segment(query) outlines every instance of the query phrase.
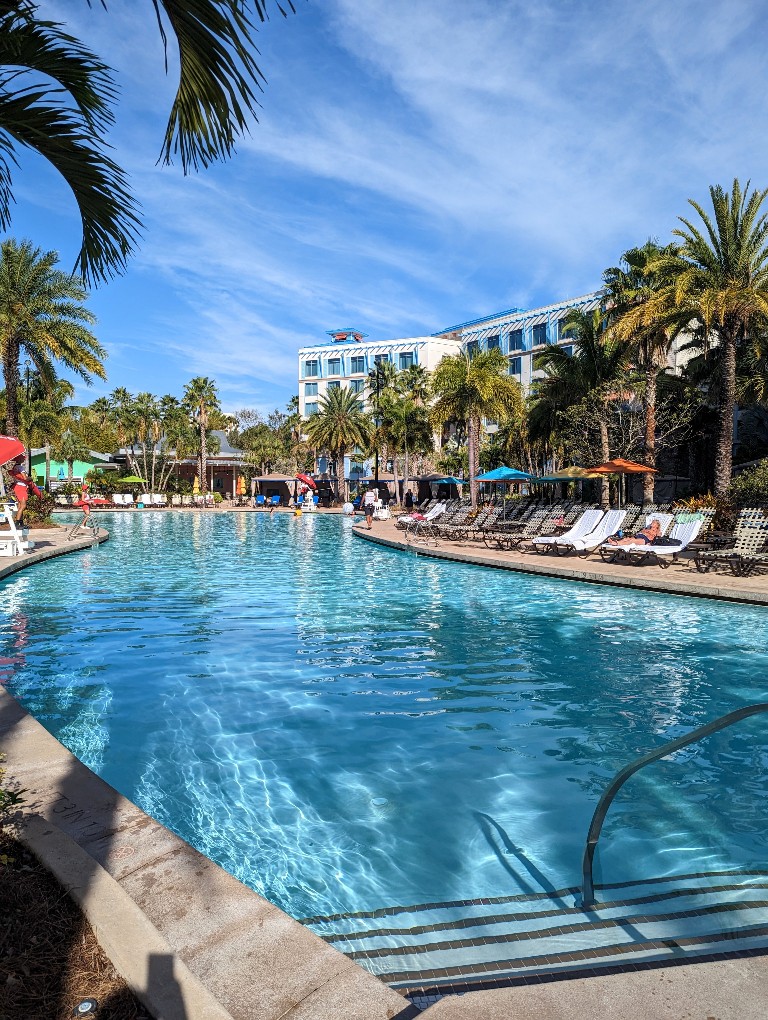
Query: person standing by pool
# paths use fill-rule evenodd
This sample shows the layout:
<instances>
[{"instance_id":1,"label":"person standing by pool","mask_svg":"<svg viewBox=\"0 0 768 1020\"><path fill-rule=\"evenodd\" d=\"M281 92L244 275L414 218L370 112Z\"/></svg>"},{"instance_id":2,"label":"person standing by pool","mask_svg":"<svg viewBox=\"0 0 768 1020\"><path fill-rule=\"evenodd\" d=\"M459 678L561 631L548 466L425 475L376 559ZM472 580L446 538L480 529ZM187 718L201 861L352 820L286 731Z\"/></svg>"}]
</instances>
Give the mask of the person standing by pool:
<instances>
[{"instance_id":1,"label":"person standing by pool","mask_svg":"<svg viewBox=\"0 0 768 1020\"><path fill-rule=\"evenodd\" d=\"M371 531L374 511L378 493L376 489L369 489L363 496L362 506L365 516L367 529Z\"/></svg>"},{"instance_id":2,"label":"person standing by pool","mask_svg":"<svg viewBox=\"0 0 768 1020\"><path fill-rule=\"evenodd\" d=\"M406 510L412 509L414 505L414 500L413 495L410 489L408 489L405 494L404 503Z\"/></svg>"},{"instance_id":3,"label":"person standing by pool","mask_svg":"<svg viewBox=\"0 0 768 1020\"><path fill-rule=\"evenodd\" d=\"M15 459L8 471L13 483L13 491L17 504L17 510L15 516L16 523L20 525L25 511L30 491L35 495L40 496L41 491L30 477L24 470L26 455L22 454Z\"/></svg>"}]
</instances>

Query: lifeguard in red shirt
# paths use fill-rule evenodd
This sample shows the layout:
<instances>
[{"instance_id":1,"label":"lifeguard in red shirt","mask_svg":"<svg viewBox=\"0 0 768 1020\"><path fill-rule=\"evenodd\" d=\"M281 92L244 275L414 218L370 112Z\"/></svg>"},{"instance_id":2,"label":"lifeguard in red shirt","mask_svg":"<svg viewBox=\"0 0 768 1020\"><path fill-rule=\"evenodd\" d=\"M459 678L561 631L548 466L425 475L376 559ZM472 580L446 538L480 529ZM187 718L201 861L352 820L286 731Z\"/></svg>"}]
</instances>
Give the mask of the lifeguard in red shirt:
<instances>
[{"instance_id":1,"label":"lifeguard in red shirt","mask_svg":"<svg viewBox=\"0 0 768 1020\"><path fill-rule=\"evenodd\" d=\"M8 471L13 483L13 492L18 505L15 517L16 524L21 524L30 491L37 496L41 496L41 491L24 469L26 455L20 455L13 462Z\"/></svg>"}]
</instances>

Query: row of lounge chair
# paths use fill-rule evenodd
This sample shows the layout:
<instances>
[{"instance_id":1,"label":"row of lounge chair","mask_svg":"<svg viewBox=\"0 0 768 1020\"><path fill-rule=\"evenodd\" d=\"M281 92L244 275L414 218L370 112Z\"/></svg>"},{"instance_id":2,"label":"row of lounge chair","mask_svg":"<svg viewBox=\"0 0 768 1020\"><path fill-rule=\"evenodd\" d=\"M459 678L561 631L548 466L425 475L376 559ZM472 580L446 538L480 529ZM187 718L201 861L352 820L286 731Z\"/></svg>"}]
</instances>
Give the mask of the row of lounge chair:
<instances>
[{"instance_id":1,"label":"row of lounge chair","mask_svg":"<svg viewBox=\"0 0 768 1020\"><path fill-rule=\"evenodd\" d=\"M699 571L705 572L718 565L725 566L738 576L746 576L762 568L768 569L768 517L760 507L741 511L731 541L712 533L714 510L707 508L697 512L673 511L671 505L629 506L620 510L607 510L575 503L544 505L534 500L520 500L512 507L501 505L472 508L468 500L450 502L434 502L421 513L400 516L397 524L411 543L427 543L443 540L467 541L482 540L488 547L546 554L586 556L597 551L605 562L654 563L665 568L687 548L694 552L694 564ZM618 533L631 534L650 524L655 519L660 523L660 538L652 545L641 543L617 546L608 540Z\"/></svg>"}]
</instances>

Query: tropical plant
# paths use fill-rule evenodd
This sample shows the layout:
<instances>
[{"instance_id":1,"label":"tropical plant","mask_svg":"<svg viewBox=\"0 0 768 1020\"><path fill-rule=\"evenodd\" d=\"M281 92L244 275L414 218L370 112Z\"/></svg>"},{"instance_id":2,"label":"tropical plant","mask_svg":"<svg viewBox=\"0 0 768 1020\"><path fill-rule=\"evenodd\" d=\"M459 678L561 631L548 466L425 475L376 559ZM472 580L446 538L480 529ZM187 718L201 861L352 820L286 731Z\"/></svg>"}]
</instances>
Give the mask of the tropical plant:
<instances>
[{"instance_id":1,"label":"tropical plant","mask_svg":"<svg viewBox=\"0 0 768 1020\"><path fill-rule=\"evenodd\" d=\"M198 436L198 463L201 491L204 495L207 491L207 457L209 420L212 413L219 411L218 394L215 382L207 377L196 377L185 386L182 402L196 427Z\"/></svg>"},{"instance_id":2,"label":"tropical plant","mask_svg":"<svg viewBox=\"0 0 768 1020\"><path fill-rule=\"evenodd\" d=\"M487 418L502 422L522 414L523 397L520 384L508 376L508 361L498 349L477 352L471 359L466 353L444 357L433 372L432 385L436 399L431 409L430 417L434 425L441 427L452 422L464 423L466 427L470 492L473 505L477 503L477 483L475 479L478 472L480 439L482 419Z\"/></svg>"},{"instance_id":3,"label":"tropical plant","mask_svg":"<svg viewBox=\"0 0 768 1020\"><path fill-rule=\"evenodd\" d=\"M755 334L765 330L768 317L768 213L760 211L768 190L750 190L750 182L743 188L735 178L730 193L718 185L710 187L712 216L694 201L688 200L702 222L695 224L681 216L682 227L672 232L682 240L674 254L661 256L649 264L649 269L667 282L645 305L642 320L647 326L674 315L679 327L686 326L693 332L694 340L708 355L708 364L716 379L718 422L714 479L715 495L724 493L732 478L733 420L736 401L737 357Z\"/></svg>"},{"instance_id":4,"label":"tropical plant","mask_svg":"<svg viewBox=\"0 0 768 1020\"><path fill-rule=\"evenodd\" d=\"M533 411L532 422L546 423L549 428L552 421L567 424L575 409L581 407L588 412L584 419L591 432L596 432L600 461L610 460L609 421L616 402L625 398L627 348L625 344L606 335L606 321L604 311L599 308L590 313L575 309L570 310L563 321L564 329L568 331L572 354L562 347L551 344L535 356L534 366L545 374L534 384L532 395ZM601 483L601 503L607 507L609 500L609 482L606 476Z\"/></svg>"},{"instance_id":5,"label":"tropical plant","mask_svg":"<svg viewBox=\"0 0 768 1020\"><path fill-rule=\"evenodd\" d=\"M0 347L2 351L6 406L6 432L15 436L19 428L19 407L20 361L22 353L30 358L45 388L51 388L55 381L54 363L59 362L88 382L94 377L106 378L103 363L106 353L88 327L95 322L95 316L83 306L87 295L80 280L55 268L59 258L55 252L43 253L28 241L18 242L10 238L0 243Z\"/></svg>"},{"instance_id":6,"label":"tropical plant","mask_svg":"<svg viewBox=\"0 0 768 1020\"><path fill-rule=\"evenodd\" d=\"M625 252L618 267L608 268L603 275L604 285L602 295L611 321L606 335L627 343L628 355L643 381L641 389L645 431L642 453L642 463L652 468L656 468L656 420L657 380L660 373L666 370L671 345L679 330L675 316L666 315L649 322L645 320L645 306L664 286L664 278L652 269L661 260L676 256L676 246L672 245L662 248L650 239L645 245ZM653 503L654 487L654 474L649 472L643 475L643 503Z\"/></svg>"},{"instance_id":7,"label":"tropical plant","mask_svg":"<svg viewBox=\"0 0 768 1020\"><path fill-rule=\"evenodd\" d=\"M738 506L747 506L768 505L768 458L762 460L752 468L742 470L731 482L725 494L730 501Z\"/></svg>"},{"instance_id":8,"label":"tropical plant","mask_svg":"<svg viewBox=\"0 0 768 1020\"><path fill-rule=\"evenodd\" d=\"M53 454L56 459L64 461L67 466L67 480L71 482L74 474L74 464L75 460L85 461L90 457L90 451L75 434L71 429L65 429L52 445Z\"/></svg>"},{"instance_id":9,"label":"tropical plant","mask_svg":"<svg viewBox=\"0 0 768 1020\"><path fill-rule=\"evenodd\" d=\"M307 419L304 425L304 431L315 447L327 450L336 462L336 474L337 496L348 499L348 485L344 470L344 461L348 452L355 448L365 448L370 442L373 432L373 424L370 417L359 409L358 396L345 386L330 389L320 398L318 411Z\"/></svg>"},{"instance_id":10,"label":"tropical plant","mask_svg":"<svg viewBox=\"0 0 768 1020\"><path fill-rule=\"evenodd\" d=\"M84 235L77 267L87 281L103 279L122 270L136 242L141 225L123 171L106 154L106 133L113 120L113 107L117 91L109 68L59 24L41 18L35 0L0 3L0 227L7 228L12 197L10 165L16 147L29 147L40 153L63 177L73 192L81 217ZM152 0L162 40L167 47L169 33L175 39L179 55L179 84L170 112L161 153L162 161L169 164L178 153L184 172L230 157L237 137L247 130L248 116L255 116L263 78L256 61L251 16L243 0ZM260 22L268 18L268 0L252 0L251 6ZM275 8L285 16L292 3L275 1Z\"/></svg>"}]
</instances>

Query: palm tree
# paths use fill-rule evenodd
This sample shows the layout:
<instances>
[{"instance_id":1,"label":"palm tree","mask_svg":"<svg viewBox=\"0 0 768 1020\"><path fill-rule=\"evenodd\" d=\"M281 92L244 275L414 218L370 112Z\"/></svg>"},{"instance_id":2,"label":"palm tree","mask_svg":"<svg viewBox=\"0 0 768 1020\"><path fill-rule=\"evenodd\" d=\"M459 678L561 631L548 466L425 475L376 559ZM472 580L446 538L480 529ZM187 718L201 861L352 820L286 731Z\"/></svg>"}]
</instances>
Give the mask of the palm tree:
<instances>
[{"instance_id":1,"label":"palm tree","mask_svg":"<svg viewBox=\"0 0 768 1020\"><path fill-rule=\"evenodd\" d=\"M65 461L67 465L67 479L71 482L73 478L73 466L75 460L86 460L89 456L90 452L86 445L69 429L65 429L57 440L52 444L54 457L59 460Z\"/></svg>"},{"instance_id":2,"label":"palm tree","mask_svg":"<svg viewBox=\"0 0 768 1020\"><path fill-rule=\"evenodd\" d=\"M106 353L88 327L95 322L95 316L83 306L87 296L81 281L55 268L59 256L54 252L43 253L28 241L19 243L9 237L0 246L0 340L6 396L6 431L13 436L19 431L18 394L20 379L19 364L22 353L29 357L46 388L52 386L55 379L52 363L60 362L87 382L94 376L106 378L103 363Z\"/></svg>"},{"instance_id":3,"label":"palm tree","mask_svg":"<svg viewBox=\"0 0 768 1020\"><path fill-rule=\"evenodd\" d=\"M349 495L344 470L344 460L348 452L356 447L365 448L371 440L373 427L370 417L359 409L358 396L346 387L338 387L328 390L319 402L318 411L309 417L303 429L315 447L326 449L336 461L337 491L339 497L343 492L345 501Z\"/></svg>"},{"instance_id":4,"label":"palm tree","mask_svg":"<svg viewBox=\"0 0 768 1020\"><path fill-rule=\"evenodd\" d=\"M605 314L600 308L588 313L572 308L563 321L563 326L572 339L573 354L568 353L565 348L555 345L548 346L535 357L535 368L545 371L544 377L535 383L532 395L532 422L551 430L553 420L560 420L571 409L588 401L593 405L599 438L601 460L606 461L611 457L608 424L612 403L617 394L617 384L622 378L627 356L626 344L607 336ZM609 478L603 477L601 487L601 503L607 507L609 500Z\"/></svg>"},{"instance_id":5,"label":"palm tree","mask_svg":"<svg viewBox=\"0 0 768 1020\"><path fill-rule=\"evenodd\" d=\"M660 318L650 323L644 322L645 306L663 287L663 278L651 269L661 259L667 259L676 255L676 247L672 245L662 248L650 239L644 246L627 251L622 257L620 266L607 269L603 275L603 296L611 321L606 335L629 343L629 355L644 379L642 395L645 433L642 459L644 464L656 468L656 407L658 375L666 369L672 341L679 331L674 316ZM651 472L643 474L643 503L653 503L654 476Z\"/></svg>"},{"instance_id":6,"label":"palm tree","mask_svg":"<svg viewBox=\"0 0 768 1020\"><path fill-rule=\"evenodd\" d=\"M489 418L502 422L520 413L523 398L520 384L508 376L508 361L498 349L478 352L471 358L465 353L443 358L433 373L432 384L436 399L431 411L431 418L435 425L442 426L450 422L466 423L470 492L473 505L477 503L477 483L475 479L478 472L481 423L483 418Z\"/></svg>"},{"instance_id":7,"label":"palm tree","mask_svg":"<svg viewBox=\"0 0 768 1020\"><path fill-rule=\"evenodd\" d=\"M112 109L117 91L109 68L82 44L64 31L63 26L40 18L35 0L0 3L0 228L8 228L12 198L10 164L16 147L29 147L40 153L66 180L78 205L83 226L83 240L77 267L87 281L103 279L122 270L136 242L141 225L123 171L105 154L105 134L114 119ZM255 59L254 29L244 4L238 0L151 0L164 45L172 35L179 51L179 81L162 144L161 160L168 165L178 153L184 172L230 157L237 137L246 131L248 116L255 117L263 78ZM260 22L268 18L268 0L252 0L252 8ZM275 8L285 16L294 3L276 1Z\"/></svg>"},{"instance_id":8,"label":"palm tree","mask_svg":"<svg viewBox=\"0 0 768 1020\"><path fill-rule=\"evenodd\" d=\"M196 377L186 384L182 402L197 427L199 443L198 461L201 490L204 495L207 491L207 433L210 415L220 410L219 405L217 388L214 381L206 377Z\"/></svg>"},{"instance_id":9,"label":"palm tree","mask_svg":"<svg viewBox=\"0 0 768 1020\"><path fill-rule=\"evenodd\" d=\"M662 256L648 266L651 271L660 275L667 283L656 296L646 303L643 324L650 324L676 315L679 323L701 333L702 346L711 351L713 370L717 373L718 416L714 486L714 495L722 495L729 485L732 473L733 419L736 401L737 355L755 332L764 330L768 316L768 213L760 211L768 190L750 191L749 181L745 188L735 179L729 194L719 185L710 187L713 217L692 199L688 201L700 218L700 226L680 216L683 227L672 232L683 241L672 255Z\"/></svg>"}]
</instances>

